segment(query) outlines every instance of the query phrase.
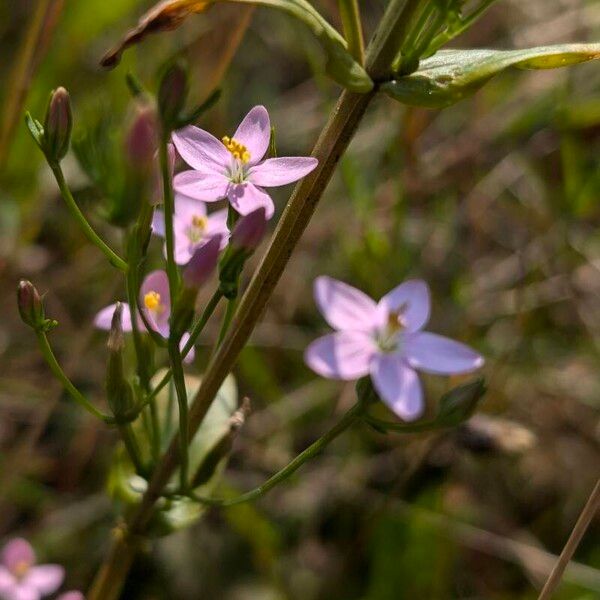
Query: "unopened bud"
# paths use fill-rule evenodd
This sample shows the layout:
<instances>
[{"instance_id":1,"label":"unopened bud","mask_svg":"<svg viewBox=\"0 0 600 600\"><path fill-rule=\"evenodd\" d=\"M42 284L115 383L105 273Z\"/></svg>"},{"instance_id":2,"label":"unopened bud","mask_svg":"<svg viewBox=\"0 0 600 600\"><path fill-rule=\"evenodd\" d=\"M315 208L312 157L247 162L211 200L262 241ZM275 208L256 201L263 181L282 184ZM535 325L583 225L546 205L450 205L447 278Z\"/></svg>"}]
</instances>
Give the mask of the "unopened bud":
<instances>
[{"instance_id":1,"label":"unopened bud","mask_svg":"<svg viewBox=\"0 0 600 600\"><path fill-rule=\"evenodd\" d=\"M486 389L484 378L479 378L457 387L444 394L440 400L439 408L435 420L438 425L449 426L455 426L465 421L472 416L479 402L485 393Z\"/></svg>"},{"instance_id":2,"label":"unopened bud","mask_svg":"<svg viewBox=\"0 0 600 600\"><path fill-rule=\"evenodd\" d=\"M185 287L197 290L209 279L216 267L221 245L222 235L215 235L210 240L195 251L191 259L183 271L182 277Z\"/></svg>"},{"instance_id":3,"label":"unopened bud","mask_svg":"<svg viewBox=\"0 0 600 600\"><path fill-rule=\"evenodd\" d=\"M161 80L158 95L158 106L164 129L168 131L177 128L180 115L186 100L188 83L186 72L180 64L176 63L168 67Z\"/></svg>"},{"instance_id":4,"label":"unopened bud","mask_svg":"<svg viewBox=\"0 0 600 600\"><path fill-rule=\"evenodd\" d=\"M29 280L21 280L18 285L17 294L18 307L21 318L25 323L35 329L42 327L45 321L44 307L40 296L34 285Z\"/></svg>"},{"instance_id":5,"label":"unopened bud","mask_svg":"<svg viewBox=\"0 0 600 600\"><path fill-rule=\"evenodd\" d=\"M135 404L132 390L124 375L123 360L124 338L122 324L123 304L117 302L111 323L111 328L107 344L109 352L109 356L106 379L106 385L107 399L112 412L117 420L126 418L135 409Z\"/></svg>"},{"instance_id":6,"label":"unopened bud","mask_svg":"<svg viewBox=\"0 0 600 600\"><path fill-rule=\"evenodd\" d=\"M151 105L148 104L137 107L125 139L125 147L127 156L131 164L137 169L144 170L151 168L154 163L158 140L157 135L157 122L155 109Z\"/></svg>"},{"instance_id":7,"label":"unopened bud","mask_svg":"<svg viewBox=\"0 0 600 600\"><path fill-rule=\"evenodd\" d=\"M52 92L45 117L43 140L44 150L49 160L54 161L60 161L66 154L69 148L72 126L72 115L69 94L65 88L60 87Z\"/></svg>"},{"instance_id":8,"label":"unopened bud","mask_svg":"<svg viewBox=\"0 0 600 600\"><path fill-rule=\"evenodd\" d=\"M267 227L267 221L265 207L261 207L240 218L232 231L230 245L235 249L242 249L248 252L252 252L257 248L265 234Z\"/></svg>"}]
</instances>

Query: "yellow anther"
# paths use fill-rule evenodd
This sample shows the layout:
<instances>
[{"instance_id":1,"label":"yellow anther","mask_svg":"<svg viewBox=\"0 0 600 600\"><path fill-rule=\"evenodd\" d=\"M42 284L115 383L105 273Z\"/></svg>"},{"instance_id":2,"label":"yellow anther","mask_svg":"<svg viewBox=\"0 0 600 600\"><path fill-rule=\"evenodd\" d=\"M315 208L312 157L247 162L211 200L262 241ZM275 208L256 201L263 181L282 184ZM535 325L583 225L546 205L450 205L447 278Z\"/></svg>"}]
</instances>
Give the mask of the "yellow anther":
<instances>
[{"instance_id":1,"label":"yellow anther","mask_svg":"<svg viewBox=\"0 0 600 600\"><path fill-rule=\"evenodd\" d=\"M152 311L158 311L161 307L161 299L160 294L154 291L152 291L145 294L144 299L144 304L146 308Z\"/></svg>"},{"instance_id":2,"label":"yellow anther","mask_svg":"<svg viewBox=\"0 0 600 600\"><path fill-rule=\"evenodd\" d=\"M31 565L28 561L24 560L14 565L12 569L14 576L20 579L24 577L30 569Z\"/></svg>"},{"instance_id":3,"label":"yellow anther","mask_svg":"<svg viewBox=\"0 0 600 600\"><path fill-rule=\"evenodd\" d=\"M207 228L208 221L207 217L200 215L194 215L192 218L192 224L195 228L203 230Z\"/></svg>"},{"instance_id":4,"label":"yellow anther","mask_svg":"<svg viewBox=\"0 0 600 600\"><path fill-rule=\"evenodd\" d=\"M237 160L241 161L243 163L247 163L250 159L250 154L246 147L238 141L225 135L222 139L223 143L227 149L233 156Z\"/></svg>"}]
</instances>

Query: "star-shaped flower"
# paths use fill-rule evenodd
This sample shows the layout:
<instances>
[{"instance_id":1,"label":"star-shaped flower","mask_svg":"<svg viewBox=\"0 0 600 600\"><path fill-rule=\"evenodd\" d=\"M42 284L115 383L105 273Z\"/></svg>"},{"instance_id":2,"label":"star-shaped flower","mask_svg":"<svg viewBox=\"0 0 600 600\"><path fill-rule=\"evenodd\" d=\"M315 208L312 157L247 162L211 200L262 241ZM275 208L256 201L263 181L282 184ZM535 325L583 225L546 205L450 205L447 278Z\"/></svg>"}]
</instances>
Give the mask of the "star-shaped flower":
<instances>
[{"instance_id":1,"label":"star-shaped flower","mask_svg":"<svg viewBox=\"0 0 600 600\"><path fill-rule=\"evenodd\" d=\"M193 126L187 126L175 132L172 138L178 153L192 169L178 174L174 179L174 186L177 192L194 199L206 202L212 202L227 198L231 204L240 214L245 215L262 206L266 212L267 218L271 218L274 212L273 199L261 188L266 187L277 187L297 181L312 171L319 161L311 157L287 157L263 159L269 147L271 130L268 112L263 106L255 106L245 117L232 137L225 137L220 141L208 132Z\"/></svg>"},{"instance_id":2,"label":"star-shaped flower","mask_svg":"<svg viewBox=\"0 0 600 600\"><path fill-rule=\"evenodd\" d=\"M401 419L410 420L418 418L424 410L423 391L416 370L442 375L465 373L480 368L484 363L483 357L464 344L433 333L422 331L430 316L430 297L427 284L420 280L408 280L392 290L377 303L359 290L329 277L319 277L315 282L315 299L323 316L337 332L317 339L305 351L305 361L315 371L325 377L352 381L369 374L380 397Z\"/></svg>"}]
</instances>

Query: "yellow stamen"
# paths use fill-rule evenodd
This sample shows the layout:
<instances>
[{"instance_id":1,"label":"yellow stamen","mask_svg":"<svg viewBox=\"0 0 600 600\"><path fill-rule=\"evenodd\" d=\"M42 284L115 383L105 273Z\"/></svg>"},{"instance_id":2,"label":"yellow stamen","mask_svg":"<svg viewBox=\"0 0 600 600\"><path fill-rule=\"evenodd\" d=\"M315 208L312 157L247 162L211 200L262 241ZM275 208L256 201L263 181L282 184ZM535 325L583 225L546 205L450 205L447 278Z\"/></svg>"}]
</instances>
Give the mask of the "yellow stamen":
<instances>
[{"instance_id":1,"label":"yellow stamen","mask_svg":"<svg viewBox=\"0 0 600 600\"><path fill-rule=\"evenodd\" d=\"M228 136L223 136L222 141L227 149L233 156L237 160L245 164L249 161L251 156L245 145L234 139Z\"/></svg>"},{"instance_id":2,"label":"yellow stamen","mask_svg":"<svg viewBox=\"0 0 600 600\"><path fill-rule=\"evenodd\" d=\"M30 569L31 565L28 561L24 560L19 562L13 567L12 571L15 576L19 579L23 578Z\"/></svg>"},{"instance_id":3,"label":"yellow stamen","mask_svg":"<svg viewBox=\"0 0 600 600\"><path fill-rule=\"evenodd\" d=\"M200 215L194 215L192 218L192 224L195 228L202 229L202 230L206 229L208 223L208 219L204 216Z\"/></svg>"},{"instance_id":4,"label":"yellow stamen","mask_svg":"<svg viewBox=\"0 0 600 600\"><path fill-rule=\"evenodd\" d=\"M146 308L152 311L158 311L162 307L160 294L154 291L152 291L145 294L144 299L144 304Z\"/></svg>"}]
</instances>

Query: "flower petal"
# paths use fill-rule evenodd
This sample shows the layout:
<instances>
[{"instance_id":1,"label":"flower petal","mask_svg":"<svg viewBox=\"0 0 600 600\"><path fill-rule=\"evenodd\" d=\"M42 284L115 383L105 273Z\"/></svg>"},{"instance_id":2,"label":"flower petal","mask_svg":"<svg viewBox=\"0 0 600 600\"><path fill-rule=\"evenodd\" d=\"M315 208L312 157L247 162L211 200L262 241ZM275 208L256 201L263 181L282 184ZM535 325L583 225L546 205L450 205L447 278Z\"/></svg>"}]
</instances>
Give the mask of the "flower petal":
<instances>
[{"instance_id":1,"label":"flower petal","mask_svg":"<svg viewBox=\"0 0 600 600\"><path fill-rule=\"evenodd\" d=\"M416 373L402 358L399 354L378 354L373 359L371 367L371 374L374 386L382 401L398 416L406 421L415 420L423 413L424 406L422 386Z\"/></svg>"},{"instance_id":2,"label":"flower petal","mask_svg":"<svg viewBox=\"0 0 600 600\"><path fill-rule=\"evenodd\" d=\"M6 566L0 564L0 597L4 597L5 594L9 594L16 585L18 585L18 582L16 578L9 570Z\"/></svg>"},{"instance_id":3,"label":"flower petal","mask_svg":"<svg viewBox=\"0 0 600 600\"><path fill-rule=\"evenodd\" d=\"M187 126L172 133L172 140L178 152L185 162L195 169L204 173L225 173L225 170L231 161L231 155L222 142L209 133L201 129L194 126Z\"/></svg>"},{"instance_id":4,"label":"flower petal","mask_svg":"<svg viewBox=\"0 0 600 600\"><path fill-rule=\"evenodd\" d=\"M222 248L227 245L229 234L227 223L228 209L222 209L209 214L206 232L206 236L212 236L220 234L222 237Z\"/></svg>"},{"instance_id":5,"label":"flower petal","mask_svg":"<svg viewBox=\"0 0 600 600\"><path fill-rule=\"evenodd\" d=\"M2 595L3 600L40 600L42 597L41 593L36 589L32 587L26 585L22 582L18 582L9 590Z\"/></svg>"},{"instance_id":6,"label":"flower petal","mask_svg":"<svg viewBox=\"0 0 600 600\"><path fill-rule=\"evenodd\" d=\"M28 541L23 538L15 538L6 543L2 550L2 562L11 572L16 567L23 564L33 565L36 561L35 553Z\"/></svg>"},{"instance_id":7,"label":"flower petal","mask_svg":"<svg viewBox=\"0 0 600 600\"><path fill-rule=\"evenodd\" d=\"M155 210L153 214L152 224L151 225L153 234L164 238L165 233L165 229L164 212L161 210Z\"/></svg>"},{"instance_id":8,"label":"flower petal","mask_svg":"<svg viewBox=\"0 0 600 600\"><path fill-rule=\"evenodd\" d=\"M204 202L177 192L174 199L174 220L183 220L189 223L193 217L206 216L207 210ZM194 173L194 171L188 171L185 173Z\"/></svg>"},{"instance_id":9,"label":"flower petal","mask_svg":"<svg viewBox=\"0 0 600 600\"><path fill-rule=\"evenodd\" d=\"M283 157L279 158L270 158L251 168L248 174L249 180L254 184L267 187L275 187L285 185L297 181L315 169L318 163L317 159L310 157Z\"/></svg>"},{"instance_id":10,"label":"flower petal","mask_svg":"<svg viewBox=\"0 0 600 600\"><path fill-rule=\"evenodd\" d=\"M261 189L248 182L241 184L230 185L227 195L231 204L237 212L243 215L247 215L260 207L264 207L267 219L269 219L273 216L275 207L271 197Z\"/></svg>"},{"instance_id":11,"label":"flower petal","mask_svg":"<svg viewBox=\"0 0 600 600\"><path fill-rule=\"evenodd\" d=\"M63 566L52 564L32 566L22 580L22 584L27 587L33 588L39 591L44 596L54 593L60 586L64 580L65 572Z\"/></svg>"},{"instance_id":12,"label":"flower petal","mask_svg":"<svg viewBox=\"0 0 600 600\"><path fill-rule=\"evenodd\" d=\"M411 366L429 373L445 375L470 372L483 366L484 358L466 345L443 336L427 332L419 332L407 337L404 347L404 353Z\"/></svg>"},{"instance_id":13,"label":"flower petal","mask_svg":"<svg viewBox=\"0 0 600 600\"><path fill-rule=\"evenodd\" d=\"M166 272L162 270L156 270L149 273L145 278L140 288L139 307L144 313L150 325L165 338L169 336L169 320L171 309L171 305L168 278ZM156 311L145 308L145 296L152 292L156 292L160 297L161 310Z\"/></svg>"},{"instance_id":14,"label":"flower petal","mask_svg":"<svg viewBox=\"0 0 600 600\"><path fill-rule=\"evenodd\" d=\"M412 332L420 330L428 321L430 313L430 296L427 284L421 280L407 280L395 288L383 297L379 303L379 309L381 313L381 318L387 320L388 315L393 312L401 311L403 325L407 331Z\"/></svg>"},{"instance_id":15,"label":"flower petal","mask_svg":"<svg viewBox=\"0 0 600 600\"><path fill-rule=\"evenodd\" d=\"M187 364L191 364L195 358L195 348L193 345L187 355L183 357L183 362ZM182 336L180 343L180 351L182 352L190 337L190 334L186 332Z\"/></svg>"},{"instance_id":16,"label":"flower petal","mask_svg":"<svg viewBox=\"0 0 600 600\"><path fill-rule=\"evenodd\" d=\"M118 303L114 303L100 310L96 315L94 319L94 326L99 329L107 331L111 329L113 315ZM130 307L128 303L123 302L122 324L123 332L129 332L132 330L131 311Z\"/></svg>"},{"instance_id":17,"label":"flower petal","mask_svg":"<svg viewBox=\"0 0 600 600\"><path fill-rule=\"evenodd\" d=\"M251 109L241 122L234 135L234 139L244 145L250 154L249 165L257 164L264 156L269 146L271 132L269 114L264 106L258 105Z\"/></svg>"},{"instance_id":18,"label":"flower petal","mask_svg":"<svg viewBox=\"0 0 600 600\"><path fill-rule=\"evenodd\" d=\"M229 184L229 180L224 174L216 173L203 173L192 170L188 170L177 174L174 179L174 188L176 192L196 201L213 202L220 200L226 197Z\"/></svg>"},{"instance_id":19,"label":"flower petal","mask_svg":"<svg viewBox=\"0 0 600 600\"><path fill-rule=\"evenodd\" d=\"M367 334L360 332L337 332L317 339L307 347L304 357L306 363L309 367L322 376L328 378L347 380L352 380L360 378L368 373L370 360L376 351L376 347L372 339Z\"/></svg>"},{"instance_id":20,"label":"flower petal","mask_svg":"<svg viewBox=\"0 0 600 600\"><path fill-rule=\"evenodd\" d=\"M373 331L377 324L377 305L373 300L361 291L345 283L326 276L320 276L314 281L314 297L320 311L326 320L334 329L343 330L368 332Z\"/></svg>"},{"instance_id":21,"label":"flower petal","mask_svg":"<svg viewBox=\"0 0 600 600\"><path fill-rule=\"evenodd\" d=\"M69 591L64 593L59 596L58 596L56 600L85 600L85 598L81 592L73 590L74 591Z\"/></svg>"}]
</instances>

